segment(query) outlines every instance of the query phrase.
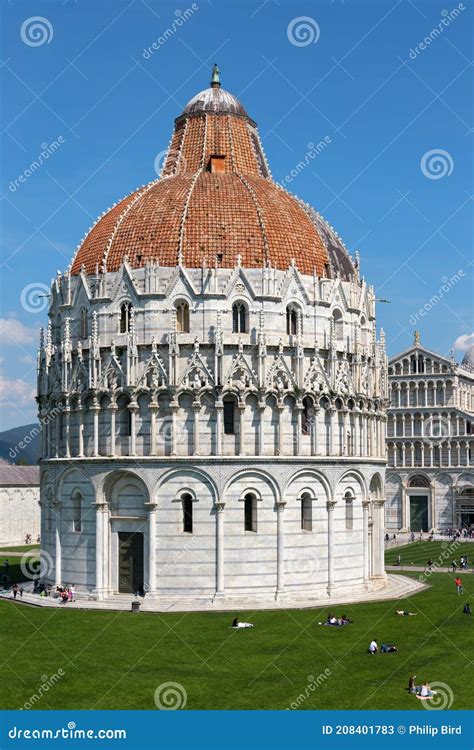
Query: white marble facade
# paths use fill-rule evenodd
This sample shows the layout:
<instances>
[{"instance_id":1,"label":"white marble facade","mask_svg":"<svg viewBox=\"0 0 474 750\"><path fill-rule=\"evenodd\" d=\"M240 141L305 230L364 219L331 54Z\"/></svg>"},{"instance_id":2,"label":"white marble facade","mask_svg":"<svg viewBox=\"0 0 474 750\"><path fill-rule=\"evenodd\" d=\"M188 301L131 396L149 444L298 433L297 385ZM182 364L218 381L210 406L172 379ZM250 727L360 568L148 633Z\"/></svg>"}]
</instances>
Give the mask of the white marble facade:
<instances>
[{"instance_id":1,"label":"white marble facade","mask_svg":"<svg viewBox=\"0 0 474 750\"><path fill-rule=\"evenodd\" d=\"M267 598L362 590L383 585L384 484L387 366L383 335L376 341L374 292L359 276L357 263L353 280L303 276L292 262L286 272L269 268L244 270L237 259L234 269L147 266L131 270L126 259L118 272L61 274L52 282L49 326L41 342L38 363L38 405L43 426L41 477L43 547L53 560L49 580L73 584L102 598L121 591L121 540L127 531L143 538L143 565L137 575L148 596L188 598L246 597L251 593Z\"/></svg>"},{"instance_id":2,"label":"white marble facade","mask_svg":"<svg viewBox=\"0 0 474 750\"><path fill-rule=\"evenodd\" d=\"M40 530L40 503L39 472L38 467L30 466L13 466L0 459L0 545L4 546L11 545L24 545L27 535L31 535L32 541L36 543Z\"/></svg>"},{"instance_id":3,"label":"white marble facade","mask_svg":"<svg viewBox=\"0 0 474 750\"><path fill-rule=\"evenodd\" d=\"M386 525L388 530L416 531L433 529L440 532L453 528L469 527L474 524L474 375L471 356L466 355L461 365L451 358L434 353L422 345L417 333L413 346L391 359L389 363L390 406L388 410L387 439L388 463L386 481Z\"/></svg>"}]
</instances>

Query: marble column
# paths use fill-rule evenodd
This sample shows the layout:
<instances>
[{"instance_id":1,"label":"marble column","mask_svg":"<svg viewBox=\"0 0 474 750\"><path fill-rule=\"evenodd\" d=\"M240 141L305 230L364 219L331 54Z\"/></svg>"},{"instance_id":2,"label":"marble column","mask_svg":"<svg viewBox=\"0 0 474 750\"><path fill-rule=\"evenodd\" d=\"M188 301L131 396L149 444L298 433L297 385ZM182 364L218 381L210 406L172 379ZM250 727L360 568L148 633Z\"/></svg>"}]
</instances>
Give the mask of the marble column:
<instances>
[{"instance_id":1,"label":"marble column","mask_svg":"<svg viewBox=\"0 0 474 750\"><path fill-rule=\"evenodd\" d=\"M171 435L170 456L177 456L177 413L179 406L178 402L170 402L171 414Z\"/></svg>"},{"instance_id":2,"label":"marble column","mask_svg":"<svg viewBox=\"0 0 474 750\"><path fill-rule=\"evenodd\" d=\"M363 581L366 586L369 581L369 509L370 505L369 501L363 501L362 505L363 511Z\"/></svg>"},{"instance_id":3,"label":"marble column","mask_svg":"<svg viewBox=\"0 0 474 750\"><path fill-rule=\"evenodd\" d=\"M193 401L193 455L198 456L200 453L200 419L201 405L200 401Z\"/></svg>"},{"instance_id":4,"label":"marble column","mask_svg":"<svg viewBox=\"0 0 474 750\"><path fill-rule=\"evenodd\" d=\"M283 593L285 588L284 573L284 556L285 552L284 537L284 512L286 501L281 501L276 503L277 517L277 580L276 597L277 599Z\"/></svg>"},{"instance_id":5,"label":"marble column","mask_svg":"<svg viewBox=\"0 0 474 750\"><path fill-rule=\"evenodd\" d=\"M93 402L90 408L92 412L93 416L93 456L99 456L99 405L97 399L95 396Z\"/></svg>"},{"instance_id":6,"label":"marble column","mask_svg":"<svg viewBox=\"0 0 474 750\"><path fill-rule=\"evenodd\" d=\"M69 459L71 455L70 446L70 414L71 410L68 402L64 411L65 422L65 457Z\"/></svg>"},{"instance_id":7,"label":"marble column","mask_svg":"<svg viewBox=\"0 0 474 750\"><path fill-rule=\"evenodd\" d=\"M150 455L154 456L157 452L156 437L156 420L158 408L158 404L156 399L152 399L149 406L150 414Z\"/></svg>"},{"instance_id":8,"label":"marble column","mask_svg":"<svg viewBox=\"0 0 474 750\"><path fill-rule=\"evenodd\" d=\"M386 577L384 566L384 500L374 500L372 504L374 519L373 533L375 536L372 541L373 549L373 577L385 579Z\"/></svg>"},{"instance_id":9,"label":"marble column","mask_svg":"<svg viewBox=\"0 0 474 750\"><path fill-rule=\"evenodd\" d=\"M110 454L113 458L116 454L116 416L117 406L115 402L111 402L109 406L110 416Z\"/></svg>"},{"instance_id":10,"label":"marble column","mask_svg":"<svg viewBox=\"0 0 474 750\"><path fill-rule=\"evenodd\" d=\"M77 408L78 418L78 457L84 457L84 425L83 408L80 404Z\"/></svg>"},{"instance_id":11,"label":"marble column","mask_svg":"<svg viewBox=\"0 0 474 750\"><path fill-rule=\"evenodd\" d=\"M216 588L215 597L225 597L224 547L224 514L225 502L215 502L216 514Z\"/></svg>"},{"instance_id":12,"label":"marble column","mask_svg":"<svg viewBox=\"0 0 474 750\"><path fill-rule=\"evenodd\" d=\"M54 510L55 530L55 585L62 585L62 560L61 537L61 503L58 501L51 503Z\"/></svg>"},{"instance_id":13,"label":"marble column","mask_svg":"<svg viewBox=\"0 0 474 750\"><path fill-rule=\"evenodd\" d=\"M95 586L97 599L99 600L103 598L104 580L104 531L105 503L99 503L101 502L95 504L96 514L96 546L95 553L96 557L95 562L96 577Z\"/></svg>"},{"instance_id":14,"label":"marble column","mask_svg":"<svg viewBox=\"0 0 474 750\"><path fill-rule=\"evenodd\" d=\"M330 597L334 586L335 579L334 562L335 558L334 551L334 511L336 502L332 500L326 502L327 512L327 525L328 535L327 539L328 551L328 571L327 592Z\"/></svg>"},{"instance_id":15,"label":"marble column","mask_svg":"<svg viewBox=\"0 0 474 750\"><path fill-rule=\"evenodd\" d=\"M294 444L294 455L299 456L301 452L301 444L302 424L302 420L303 406L296 406L296 434ZM311 441L311 427L309 424L310 439Z\"/></svg>"},{"instance_id":16,"label":"marble column","mask_svg":"<svg viewBox=\"0 0 474 750\"><path fill-rule=\"evenodd\" d=\"M328 411L330 416L330 455L334 456L338 455L337 449L337 445L336 441L338 436L337 433L337 418L338 413L336 407L330 407Z\"/></svg>"},{"instance_id":17,"label":"marble column","mask_svg":"<svg viewBox=\"0 0 474 750\"><path fill-rule=\"evenodd\" d=\"M156 597L156 530L157 508L157 504L153 503L146 503L145 507L148 509L148 560L147 583L148 585L147 592L150 597Z\"/></svg>"},{"instance_id":18,"label":"marble column","mask_svg":"<svg viewBox=\"0 0 474 750\"><path fill-rule=\"evenodd\" d=\"M263 456L265 453L265 442L264 419L266 405L265 402L260 401L258 405L259 412L258 435L258 455Z\"/></svg>"},{"instance_id":19,"label":"marble column","mask_svg":"<svg viewBox=\"0 0 474 750\"><path fill-rule=\"evenodd\" d=\"M130 433L130 450L129 455L134 456L136 455L136 433L138 405L134 402L129 404L128 408L130 411L130 416L131 426Z\"/></svg>"},{"instance_id":20,"label":"marble column","mask_svg":"<svg viewBox=\"0 0 474 750\"><path fill-rule=\"evenodd\" d=\"M245 416L246 408L245 404L238 404L239 416L239 454L240 456L244 456L246 454L245 439Z\"/></svg>"},{"instance_id":21,"label":"marble column","mask_svg":"<svg viewBox=\"0 0 474 750\"><path fill-rule=\"evenodd\" d=\"M282 404L277 404L276 409L277 407L277 424L276 431L277 429L276 442L276 455L281 457L282 453L282 414L284 408Z\"/></svg>"},{"instance_id":22,"label":"marble column","mask_svg":"<svg viewBox=\"0 0 474 750\"><path fill-rule=\"evenodd\" d=\"M223 449L222 445L223 427L223 401L216 401L215 407L216 409L216 455L222 455Z\"/></svg>"},{"instance_id":23,"label":"marble column","mask_svg":"<svg viewBox=\"0 0 474 750\"><path fill-rule=\"evenodd\" d=\"M311 421L311 455L318 455L319 447L319 437L318 433L319 429L319 418L320 408L315 406L313 417Z\"/></svg>"}]
</instances>

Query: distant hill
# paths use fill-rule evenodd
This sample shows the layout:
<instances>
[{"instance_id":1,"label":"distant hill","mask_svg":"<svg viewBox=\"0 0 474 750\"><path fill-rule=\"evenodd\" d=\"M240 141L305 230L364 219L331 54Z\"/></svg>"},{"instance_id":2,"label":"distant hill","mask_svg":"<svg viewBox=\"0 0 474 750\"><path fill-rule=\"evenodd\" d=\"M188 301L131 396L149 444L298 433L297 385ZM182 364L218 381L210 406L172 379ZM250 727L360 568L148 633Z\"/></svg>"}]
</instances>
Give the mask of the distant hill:
<instances>
[{"instance_id":1,"label":"distant hill","mask_svg":"<svg viewBox=\"0 0 474 750\"><path fill-rule=\"evenodd\" d=\"M7 430L0 433L0 457L11 463L15 463L20 459L31 465L37 464L40 454L40 448L39 423L32 423Z\"/></svg>"}]
</instances>

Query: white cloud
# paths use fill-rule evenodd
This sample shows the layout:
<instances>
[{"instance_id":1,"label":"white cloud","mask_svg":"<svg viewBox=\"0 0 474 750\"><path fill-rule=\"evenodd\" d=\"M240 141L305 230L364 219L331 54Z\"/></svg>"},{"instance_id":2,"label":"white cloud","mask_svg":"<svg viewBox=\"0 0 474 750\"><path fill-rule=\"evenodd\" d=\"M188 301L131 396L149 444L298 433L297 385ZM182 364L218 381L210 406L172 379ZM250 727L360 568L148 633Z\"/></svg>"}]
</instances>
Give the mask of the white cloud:
<instances>
[{"instance_id":1,"label":"white cloud","mask_svg":"<svg viewBox=\"0 0 474 750\"><path fill-rule=\"evenodd\" d=\"M19 321L13 318L0 318L0 342L6 345L15 344L27 344L35 342L39 340L39 335L36 328L29 328Z\"/></svg>"},{"instance_id":2,"label":"white cloud","mask_svg":"<svg viewBox=\"0 0 474 750\"><path fill-rule=\"evenodd\" d=\"M35 405L36 388L32 384L26 383L22 380L17 378L12 379L0 377L0 405L4 406L27 407L31 407Z\"/></svg>"},{"instance_id":3,"label":"white cloud","mask_svg":"<svg viewBox=\"0 0 474 750\"><path fill-rule=\"evenodd\" d=\"M470 333L472 334L467 334L459 336L455 341L453 345L454 349L462 351L467 351L470 347L474 345L474 333Z\"/></svg>"}]
</instances>

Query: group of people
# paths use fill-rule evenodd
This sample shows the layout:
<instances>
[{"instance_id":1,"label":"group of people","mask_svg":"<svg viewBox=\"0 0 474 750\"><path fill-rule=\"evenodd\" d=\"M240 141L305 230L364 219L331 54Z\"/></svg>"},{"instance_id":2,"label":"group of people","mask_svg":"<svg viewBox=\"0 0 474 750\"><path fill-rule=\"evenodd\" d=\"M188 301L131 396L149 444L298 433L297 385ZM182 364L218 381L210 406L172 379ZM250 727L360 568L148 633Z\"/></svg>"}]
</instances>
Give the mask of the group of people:
<instances>
[{"instance_id":1,"label":"group of people","mask_svg":"<svg viewBox=\"0 0 474 750\"><path fill-rule=\"evenodd\" d=\"M460 558L459 567L464 570L467 570L469 561L467 556L461 556ZM453 572L455 572L458 566L457 561L454 559L452 563Z\"/></svg>"},{"instance_id":2,"label":"group of people","mask_svg":"<svg viewBox=\"0 0 474 750\"><path fill-rule=\"evenodd\" d=\"M71 587L57 585L55 591L53 595L54 598L59 598L61 604L66 604L66 603L74 601L74 589Z\"/></svg>"},{"instance_id":3,"label":"group of people","mask_svg":"<svg viewBox=\"0 0 474 750\"><path fill-rule=\"evenodd\" d=\"M339 617L332 613L329 613L326 622L320 622L319 625L332 626L343 626L354 622L348 618L347 615L343 614Z\"/></svg>"}]
</instances>

